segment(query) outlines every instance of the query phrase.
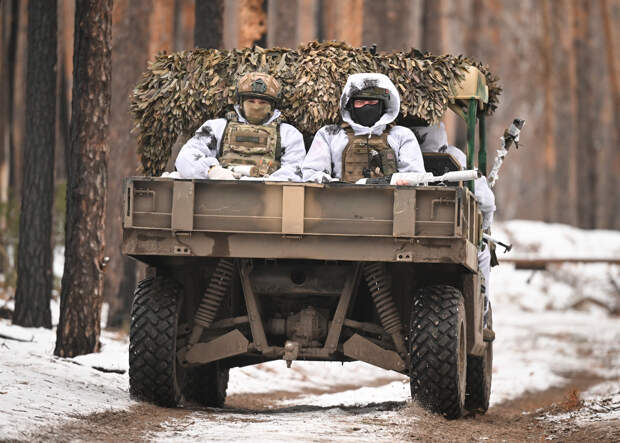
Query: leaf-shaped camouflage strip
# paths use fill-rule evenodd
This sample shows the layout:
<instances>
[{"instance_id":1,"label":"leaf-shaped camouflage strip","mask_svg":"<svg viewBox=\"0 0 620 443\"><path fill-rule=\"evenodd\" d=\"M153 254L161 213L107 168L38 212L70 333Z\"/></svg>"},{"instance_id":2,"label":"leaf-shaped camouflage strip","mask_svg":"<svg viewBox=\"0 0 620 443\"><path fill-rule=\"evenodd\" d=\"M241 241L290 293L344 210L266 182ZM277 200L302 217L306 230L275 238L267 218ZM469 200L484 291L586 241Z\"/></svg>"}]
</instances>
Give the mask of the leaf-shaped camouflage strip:
<instances>
[{"instance_id":1,"label":"leaf-shaped camouflage strip","mask_svg":"<svg viewBox=\"0 0 620 443\"><path fill-rule=\"evenodd\" d=\"M283 88L282 101L278 106L287 121L302 131L306 137L312 136L321 126L340 122L339 101L341 91L349 74L363 72L380 72L386 74L395 84L401 95L401 118L416 117L434 124L441 119L449 104L451 87L463 77L467 65L473 64L485 75L489 88L489 105L487 112L492 113L497 106L501 89L498 80L485 65L462 56L442 55L438 56L414 50L375 54L338 42L311 42L294 49L276 48L264 49L260 47L228 50L197 49L157 56L140 79L131 98L131 111L134 117L143 172L148 175L160 175L169 159L171 148L179 135L192 133L207 119L221 117L234 103L235 81L243 74L253 71L269 72L279 80Z\"/></svg>"}]
</instances>

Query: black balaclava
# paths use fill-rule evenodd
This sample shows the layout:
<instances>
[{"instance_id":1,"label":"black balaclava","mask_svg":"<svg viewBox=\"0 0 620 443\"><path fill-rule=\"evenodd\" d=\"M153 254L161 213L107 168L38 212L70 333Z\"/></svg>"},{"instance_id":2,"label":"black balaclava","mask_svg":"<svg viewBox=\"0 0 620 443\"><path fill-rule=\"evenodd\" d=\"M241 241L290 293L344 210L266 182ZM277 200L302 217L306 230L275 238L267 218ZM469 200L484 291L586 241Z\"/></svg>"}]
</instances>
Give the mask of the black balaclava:
<instances>
[{"instance_id":1,"label":"black balaclava","mask_svg":"<svg viewBox=\"0 0 620 443\"><path fill-rule=\"evenodd\" d=\"M380 118L384 113L382 100L378 100L378 103L373 105L367 104L359 108L354 107L353 103L351 103L350 111L352 119L354 122L366 127L372 127ZM355 101L355 98L351 99Z\"/></svg>"}]
</instances>

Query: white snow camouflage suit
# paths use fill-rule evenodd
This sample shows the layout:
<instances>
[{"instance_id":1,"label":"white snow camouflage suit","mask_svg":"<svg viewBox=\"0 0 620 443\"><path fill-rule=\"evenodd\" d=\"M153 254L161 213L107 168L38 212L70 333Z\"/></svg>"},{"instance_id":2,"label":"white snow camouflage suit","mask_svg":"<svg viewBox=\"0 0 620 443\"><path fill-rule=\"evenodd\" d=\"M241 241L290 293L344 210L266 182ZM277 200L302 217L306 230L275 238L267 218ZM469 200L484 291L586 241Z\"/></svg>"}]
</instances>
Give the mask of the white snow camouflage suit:
<instances>
[{"instance_id":1,"label":"white snow camouflage suit","mask_svg":"<svg viewBox=\"0 0 620 443\"><path fill-rule=\"evenodd\" d=\"M390 147L394 150L398 172L425 172L422 156L418 142L410 129L400 126L387 127L397 118L400 107L400 97L394 85L388 77L382 74L373 73L350 74L340 99L340 108L343 121L351 127L355 135L368 135L369 138L381 136L385 130L389 130L387 141ZM323 126L316 134L302 166L303 181L322 183L342 179L342 152L349 142L345 129L337 125ZM388 89L391 98L386 105L384 113L372 127L363 126L353 121L349 111L346 107L349 100L355 92L370 87L376 87Z\"/></svg>"},{"instance_id":2,"label":"white snow camouflage suit","mask_svg":"<svg viewBox=\"0 0 620 443\"><path fill-rule=\"evenodd\" d=\"M208 178L208 172L211 167L219 164L217 157L227 121L225 118L207 120L196 132L194 136L181 148L175 163L176 168L182 178L194 178L203 179ZM282 150L282 155L280 159L281 167L269 176L269 180L280 181L301 181L301 165L306 153L302 135L295 127L282 122L279 127ZM263 125L271 123L281 115L280 111L275 109L271 117ZM240 123L247 123L246 119L241 115L240 108L236 104L235 109Z\"/></svg>"},{"instance_id":3,"label":"white snow camouflage suit","mask_svg":"<svg viewBox=\"0 0 620 443\"><path fill-rule=\"evenodd\" d=\"M419 135L422 152L445 152L452 155L459 163L462 168L466 167L466 157L465 153L455 146L448 145L447 135L444 124L441 121L439 124L425 127L413 127L414 131ZM491 226L496 208L494 195L488 184L486 177L482 176L474 181L475 197L483 214L483 221L482 225L483 229L487 229ZM490 294L490 286L491 256L489 247L485 245L484 249L479 249L478 254L478 262L479 268L483 275L485 280L485 286L487 298ZM485 314L488 307L485 302Z\"/></svg>"}]
</instances>

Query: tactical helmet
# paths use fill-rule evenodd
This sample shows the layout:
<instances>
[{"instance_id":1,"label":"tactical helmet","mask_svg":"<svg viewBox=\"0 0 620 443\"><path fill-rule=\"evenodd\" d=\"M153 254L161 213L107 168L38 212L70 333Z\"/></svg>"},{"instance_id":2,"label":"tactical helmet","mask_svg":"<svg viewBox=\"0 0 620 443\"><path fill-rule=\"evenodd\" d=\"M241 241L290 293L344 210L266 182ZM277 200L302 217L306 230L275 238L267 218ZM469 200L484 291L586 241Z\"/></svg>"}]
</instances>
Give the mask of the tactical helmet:
<instances>
[{"instance_id":1,"label":"tactical helmet","mask_svg":"<svg viewBox=\"0 0 620 443\"><path fill-rule=\"evenodd\" d=\"M390 98L390 93L388 89L376 87L369 87L358 91L353 92L350 99L347 104L347 107L351 115L352 120L357 123L367 127L372 127L382 116ZM371 100L378 100L376 104L367 104L357 109L353 104L356 99Z\"/></svg>"},{"instance_id":2,"label":"tactical helmet","mask_svg":"<svg viewBox=\"0 0 620 443\"><path fill-rule=\"evenodd\" d=\"M355 92L352 94L348 103L348 106L351 107L355 99L366 99L371 100L376 99L382 101L385 109L390 99L390 93L387 88L373 87L368 87Z\"/></svg>"},{"instance_id":3,"label":"tactical helmet","mask_svg":"<svg viewBox=\"0 0 620 443\"><path fill-rule=\"evenodd\" d=\"M280 97L281 89L280 83L272 76L266 73L254 72L243 75L238 82L236 92L237 101L240 103L244 98L258 98L270 101L274 106Z\"/></svg>"}]
</instances>

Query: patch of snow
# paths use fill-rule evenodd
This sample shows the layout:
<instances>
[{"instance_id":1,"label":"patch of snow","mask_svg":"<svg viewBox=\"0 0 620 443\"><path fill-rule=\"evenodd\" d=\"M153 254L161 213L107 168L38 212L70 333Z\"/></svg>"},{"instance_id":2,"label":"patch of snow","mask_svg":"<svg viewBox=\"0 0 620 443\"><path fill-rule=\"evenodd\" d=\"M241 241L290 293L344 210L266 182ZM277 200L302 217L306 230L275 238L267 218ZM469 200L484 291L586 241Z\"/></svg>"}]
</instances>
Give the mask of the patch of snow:
<instances>
[{"instance_id":1,"label":"patch of snow","mask_svg":"<svg viewBox=\"0 0 620 443\"><path fill-rule=\"evenodd\" d=\"M286 400L279 402L279 405L285 406L289 406L301 404L310 406L331 407L343 407L360 406L362 407L377 403L398 402L404 404L411 399L410 391L409 380L406 376L402 380L396 381L383 385L375 387L363 387L355 389L349 389L341 392L320 394L316 395L305 395L293 400ZM354 374L351 374L352 379L354 376L357 384L357 379Z\"/></svg>"},{"instance_id":2,"label":"patch of snow","mask_svg":"<svg viewBox=\"0 0 620 443\"><path fill-rule=\"evenodd\" d=\"M64 263L65 259L64 254L64 246L55 246L53 253L53 275L58 278L62 278L64 271Z\"/></svg>"},{"instance_id":3,"label":"patch of snow","mask_svg":"<svg viewBox=\"0 0 620 443\"><path fill-rule=\"evenodd\" d=\"M578 426L583 427L596 422L606 422L617 421L620 425L620 380L616 380L599 384L580 394L580 398L583 402L582 407L576 410L563 413L547 414L541 419L555 423L560 423L570 421Z\"/></svg>"},{"instance_id":4,"label":"patch of snow","mask_svg":"<svg viewBox=\"0 0 620 443\"><path fill-rule=\"evenodd\" d=\"M381 369L362 362L351 362L347 363L295 361L290 369L286 367L285 360L280 360L247 367L232 369L230 373L229 386L229 394L252 394L282 391L297 393L312 390L327 390L349 386L355 388L366 385L376 385L378 381L383 385L399 380L404 380L408 378L396 372ZM275 387L273 381L277 381Z\"/></svg>"},{"instance_id":5,"label":"patch of snow","mask_svg":"<svg viewBox=\"0 0 620 443\"><path fill-rule=\"evenodd\" d=\"M182 420L171 420L163 424L164 431L147 435L148 440L165 442L176 441L182 442L193 441L228 442L232 441L261 442L297 442L320 441L357 442L386 442L403 441L394 437L394 432L412 424L416 418L406 417L394 410L396 406L391 404L379 404L356 409L351 411L338 407L320 407L302 406L283 408L273 411L262 412L246 411L228 412L224 410L214 410L210 412L199 411Z\"/></svg>"},{"instance_id":6,"label":"patch of snow","mask_svg":"<svg viewBox=\"0 0 620 443\"><path fill-rule=\"evenodd\" d=\"M39 426L60 422L75 414L85 414L113 409L123 409L134 403L129 399L127 374L103 373L87 365L93 364L111 369L126 368L122 363L127 359L127 343L107 333L103 334L101 338L103 344L102 353L70 359L54 357L53 352L56 339L55 329L51 330L40 328L24 328L12 325L6 320L0 320L0 334L28 341L22 342L0 338L0 412L0 435L6 439L15 439L24 438Z\"/></svg>"}]
</instances>

